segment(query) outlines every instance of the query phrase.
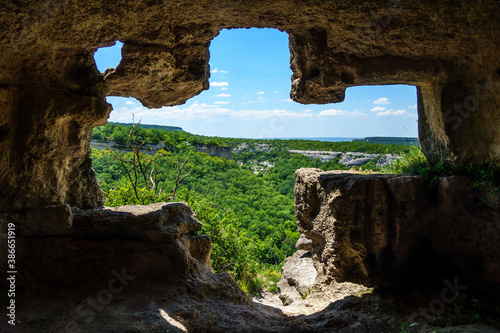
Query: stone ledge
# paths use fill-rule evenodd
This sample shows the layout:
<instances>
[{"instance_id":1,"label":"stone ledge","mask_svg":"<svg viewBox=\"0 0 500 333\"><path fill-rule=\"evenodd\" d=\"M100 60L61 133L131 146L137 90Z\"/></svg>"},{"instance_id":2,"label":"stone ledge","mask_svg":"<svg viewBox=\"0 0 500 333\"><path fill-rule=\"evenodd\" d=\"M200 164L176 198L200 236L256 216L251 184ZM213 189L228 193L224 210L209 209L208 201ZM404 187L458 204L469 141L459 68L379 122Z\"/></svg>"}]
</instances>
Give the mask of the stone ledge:
<instances>
[{"instance_id":1,"label":"stone ledge","mask_svg":"<svg viewBox=\"0 0 500 333\"><path fill-rule=\"evenodd\" d=\"M210 237L194 234L203 227L189 206L183 202L161 203L142 206L125 206L84 210L61 205L43 207L36 211L29 211L22 213L0 215L0 238L6 238L9 225L14 224L16 257L15 268L18 272L17 283L23 291L38 294L58 292L63 293L68 289L84 290L107 281L112 277L112 272L118 272L123 269L135 279L129 283L139 286L149 284L158 284L182 280L190 276L199 276L211 271L210 255L212 250ZM6 241L0 241L0 256L7 258L8 249ZM7 272L7 261L0 265L2 271Z\"/></svg>"},{"instance_id":2,"label":"stone ledge","mask_svg":"<svg viewBox=\"0 0 500 333\"><path fill-rule=\"evenodd\" d=\"M155 242L173 242L182 234L188 234L202 229L201 223L197 221L194 212L185 202L177 202L173 203L158 203L147 205L133 205L108 208L100 208L84 210L63 205L44 206L37 210L30 210L23 213L0 213L0 229L6 231L8 223L14 223L16 227L16 236L21 237L31 237L60 236L78 238L121 238L134 239Z\"/></svg>"}]
</instances>

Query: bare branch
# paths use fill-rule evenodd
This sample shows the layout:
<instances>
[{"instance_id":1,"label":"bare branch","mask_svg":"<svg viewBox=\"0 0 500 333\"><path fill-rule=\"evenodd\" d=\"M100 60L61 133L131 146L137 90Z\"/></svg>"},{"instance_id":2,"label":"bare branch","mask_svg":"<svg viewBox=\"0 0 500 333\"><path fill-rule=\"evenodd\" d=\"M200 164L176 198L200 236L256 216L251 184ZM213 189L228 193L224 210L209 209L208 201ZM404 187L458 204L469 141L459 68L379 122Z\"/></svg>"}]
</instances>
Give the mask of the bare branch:
<instances>
[{"instance_id":1,"label":"bare branch","mask_svg":"<svg viewBox=\"0 0 500 333\"><path fill-rule=\"evenodd\" d=\"M177 168L178 172L176 178L173 191L171 197L173 200L175 197L175 195L178 187L180 183L183 180L194 170L192 168L188 173L181 177L182 171L186 164L191 158L187 158L181 165L180 157L179 156Z\"/></svg>"}]
</instances>

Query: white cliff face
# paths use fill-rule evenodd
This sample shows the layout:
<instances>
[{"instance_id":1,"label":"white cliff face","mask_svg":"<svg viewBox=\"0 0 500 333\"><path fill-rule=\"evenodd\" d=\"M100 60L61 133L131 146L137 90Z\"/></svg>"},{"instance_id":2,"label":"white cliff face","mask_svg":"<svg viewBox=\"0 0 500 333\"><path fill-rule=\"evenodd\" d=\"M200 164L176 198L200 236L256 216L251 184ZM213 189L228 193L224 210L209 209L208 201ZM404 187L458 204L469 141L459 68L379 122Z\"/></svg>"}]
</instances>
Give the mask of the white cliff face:
<instances>
[{"instance_id":1,"label":"white cliff face","mask_svg":"<svg viewBox=\"0 0 500 333\"><path fill-rule=\"evenodd\" d=\"M231 150L228 146L224 146L207 144L208 145L202 144L195 144L194 146L197 151L202 152L214 157L224 158L228 159L232 159L233 158Z\"/></svg>"}]
</instances>

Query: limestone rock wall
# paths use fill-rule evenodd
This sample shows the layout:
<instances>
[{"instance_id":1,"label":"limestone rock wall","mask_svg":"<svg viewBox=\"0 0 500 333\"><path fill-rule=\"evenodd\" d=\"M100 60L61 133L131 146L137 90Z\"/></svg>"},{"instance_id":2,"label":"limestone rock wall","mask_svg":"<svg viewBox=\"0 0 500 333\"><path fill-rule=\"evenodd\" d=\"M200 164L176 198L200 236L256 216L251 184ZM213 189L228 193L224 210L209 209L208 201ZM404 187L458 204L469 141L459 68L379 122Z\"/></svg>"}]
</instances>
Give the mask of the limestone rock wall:
<instances>
[{"instance_id":1,"label":"limestone rock wall","mask_svg":"<svg viewBox=\"0 0 500 333\"><path fill-rule=\"evenodd\" d=\"M215 156L220 158L233 159L232 153L230 147L228 146L213 145L209 144L205 145L206 144L203 144L199 145L195 145L196 150L200 152L203 152L211 156Z\"/></svg>"},{"instance_id":2,"label":"limestone rock wall","mask_svg":"<svg viewBox=\"0 0 500 333\"><path fill-rule=\"evenodd\" d=\"M16 211L54 204L67 204L84 208L96 207L102 204L101 194L91 167L89 143L93 126L105 124L111 108L105 101L105 90L101 75L95 67L92 52L84 50L53 49L40 51L32 60L28 53L24 59L21 55L11 54L12 59L2 52L2 62L4 66L0 75L0 152L0 211Z\"/></svg>"},{"instance_id":3,"label":"limestone rock wall","mask_svg":"<svg viewBox=\"0 0 500 333\"><path fill-rule=\"evenodd\" d=\"M377 84L410 84L418 87L419 133L422 148L433 163L446 160L456 163L482 163L500 160L500 99L498 91L500 79L500 13L497 0L441 2L414 0L320 2L277 0L260 1L258 5L250 0L153 1L149 0L125 0L106 2L91 0L44 0L35 2L7 1L0 10L0 163L0 211L14 211L54 204L67 204L83 208L97 207L102 203L88 161L91 128L105 123L111 108L105 101L105 95L137 97L148 108L180 104L208 87L209 70L208 65L210 41L224 28L269 27L285 31L290 35L291 68L291 98L302 103L322 103L343 101L346 87ZM118 66L102 75L97 71L92 55L99 47L112 45L117 39L125 43L122 49L123 60Z\"/></svg>"},{"instance_id":4,"label":"limestone rock wall","mask_svg":"<svg viewBox=\"0 0 500 333\"><path fill-rule=\"evenodd\" d=\"M338 282L347 281L394 287L398 285L408 288L414 285L423 285L430 283L442 284L443 278L458 278L469 286L480 286L483 291L489 286L497 292L500 281L500 252L498 245L500 238L500 194L491 193L486 189L476 189L470 180L457 176L437 179L432 186L421 177L377 174L367 175L336 172L327 172L317 169L301 169L296 172L295 205L299 231L312 241L312 253L320 279L324 283L334 280Z\"/></svg>"}]
</instances>

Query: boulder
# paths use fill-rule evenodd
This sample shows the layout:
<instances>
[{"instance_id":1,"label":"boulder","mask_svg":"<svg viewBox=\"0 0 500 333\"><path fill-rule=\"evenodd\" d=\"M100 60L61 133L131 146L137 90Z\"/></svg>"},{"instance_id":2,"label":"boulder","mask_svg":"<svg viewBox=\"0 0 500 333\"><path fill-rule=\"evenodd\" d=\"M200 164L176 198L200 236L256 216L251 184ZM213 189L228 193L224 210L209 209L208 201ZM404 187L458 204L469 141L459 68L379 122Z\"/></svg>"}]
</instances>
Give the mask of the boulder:
<instances>
[{"instance_id":1,"label":"boulder","mask_svg":"<svg viewBox=\"0 0 500 333\"><path fill-rule=\"evenodd\" d=\"M311 251L313 247L313 244L312 240L307 238L304 234L301 234L295 246L297 250L300 250Z\"/></svg>"},{"instance_id":2,"label":"boulder","mask_svg":"<svg viewBox=\"0 0 500 333\"><path fill-rule=\"evenodd\" d=\"M296 301L306 298L311 291L315 281L317 273L313 263L311 252L303 250L298 250L293 256L287 258L282 269L282 275L280 281L278 282L279 296L283 303L283 305L289 305Z\"/></svg>"}]
</instances>

